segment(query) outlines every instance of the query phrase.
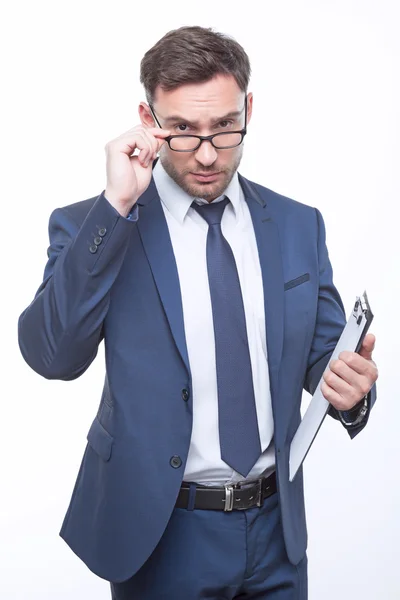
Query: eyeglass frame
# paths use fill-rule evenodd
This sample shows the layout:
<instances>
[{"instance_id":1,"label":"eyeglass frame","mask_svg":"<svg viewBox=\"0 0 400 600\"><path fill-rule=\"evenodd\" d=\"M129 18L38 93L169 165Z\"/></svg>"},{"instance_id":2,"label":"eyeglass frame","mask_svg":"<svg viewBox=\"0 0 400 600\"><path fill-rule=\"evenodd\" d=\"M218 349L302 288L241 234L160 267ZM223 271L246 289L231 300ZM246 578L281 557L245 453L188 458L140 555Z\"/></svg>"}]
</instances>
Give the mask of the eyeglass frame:
<instances>
[{"instance_id":1,"label":"eyeglass frame","mask_svg":"<svg viewBox=\"0 0 400 600\"><path fill-rule=\"evenodd\" d=\"M168 144L170 149L175 152L193 152L199 149L203 141L210 141L213 147L218 150L222 150L229 149L237 147L241 145L245 136L247 133L247 94L245 100L245 122L244 126L241 130L221 132L208 136L177 134L166 137L164 139ZM182 137L190 137L197 138L199 141L198 145L194 148L189 150L177 150L171 147L170 143L172 139ZM213 138L217 136L227 135L229 134L241 134L241 139L239 143L233 146L229 146L224 148L218 148L213 142ZM156 116L153 107L149 102L149 107L152 114L158 126L162 129L162 127L158 120Z\"/></svg>"}]
</instances>

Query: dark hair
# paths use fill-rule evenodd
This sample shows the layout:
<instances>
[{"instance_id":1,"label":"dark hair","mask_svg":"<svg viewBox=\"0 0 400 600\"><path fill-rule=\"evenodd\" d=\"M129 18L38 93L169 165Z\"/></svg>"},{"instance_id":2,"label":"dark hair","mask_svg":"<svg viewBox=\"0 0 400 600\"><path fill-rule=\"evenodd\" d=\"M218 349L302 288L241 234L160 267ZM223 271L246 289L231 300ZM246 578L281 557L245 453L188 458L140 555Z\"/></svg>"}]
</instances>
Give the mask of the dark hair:
<instances>
[{"instance_id":1,"label":"dark hair","mask_svg":"<svg viewBox=\"0 0 400 600\"><path fill-rule=\"evenodd\" d=\"M140 80L145 89L147 99L150 104L153 102L156 89L159 86L167 92L189 83L204 83L219 74L233 75L241 91L246 92L251 72L249 58L241 45L232 38L224 34L215 32L210 28L205 28L198 26L186 26L169 32L154 45L143 57L140 67Z\"/></svg>"}]
</instances>

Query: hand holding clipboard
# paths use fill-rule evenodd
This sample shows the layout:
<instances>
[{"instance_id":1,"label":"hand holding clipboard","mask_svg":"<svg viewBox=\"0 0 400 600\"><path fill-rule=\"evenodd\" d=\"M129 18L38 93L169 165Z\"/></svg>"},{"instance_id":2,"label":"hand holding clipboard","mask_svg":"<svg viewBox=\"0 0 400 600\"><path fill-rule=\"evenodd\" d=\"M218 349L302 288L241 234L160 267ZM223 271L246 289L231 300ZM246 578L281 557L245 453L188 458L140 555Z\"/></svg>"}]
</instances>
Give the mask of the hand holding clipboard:
<instances>
[{"instance_id":1,"label":"hand holding clipboard","mask_svg":"<svg viewBox=\"0 0 400 600\"><path fill-rule=\"evenodd\" d=\"M322 377L315 391L308 408L293 438L290 449L290 459L289 457L290 468L289 481L293 480L304 460L319 430L330 407L330 403L324 397L321 390L321 384L323 379ZM357 298L353 310L330 359L337 359L339 355L343 350L358 352L367 333L373 318L366 292L362 296Z\"/></svg>"}]
</instances>

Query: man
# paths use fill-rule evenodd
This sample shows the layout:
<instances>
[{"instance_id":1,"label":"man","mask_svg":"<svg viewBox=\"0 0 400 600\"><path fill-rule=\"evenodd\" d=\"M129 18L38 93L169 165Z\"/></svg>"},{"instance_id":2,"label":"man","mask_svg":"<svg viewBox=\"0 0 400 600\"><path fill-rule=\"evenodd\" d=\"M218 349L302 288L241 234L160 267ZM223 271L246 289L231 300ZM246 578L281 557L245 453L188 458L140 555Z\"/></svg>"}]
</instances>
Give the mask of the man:
<instances>
[{"instance_id":1,"label":"man","mask_svg":"<svg viewBox=\"0 0 400 600\"><path fill-rule=\"evenodd\" d=\"M364 427L375 398L376 364L371 360L375 337L367 335L359 354L344 352L336 362L329 359L345 323L344 308L333 283L320 211L283 197L238 175L246 129L252 117L253 95L247 91L251 65L245 52L235 40L201 27L184 27L166 34L143 58L140 69L147 100L139 105L140 124L106 145L107 182L105 191L97 197L55 210L51 217L49 258L41 287L19 320L19 341L23 357L36 372L49 379L74 380L94 361L101 340L105 340L106 378L98 412L89 431L87 447L60 535L95 574L111 582L112 597L117 600L184 600L232 598L288 600L307 597L307 542L302 473L288 483L289 445L300 422L300 401L303 387L312 394L325 371L322 391L331 404L330 414L343 423L352 438Z\"/></svg>"}]
</instances>

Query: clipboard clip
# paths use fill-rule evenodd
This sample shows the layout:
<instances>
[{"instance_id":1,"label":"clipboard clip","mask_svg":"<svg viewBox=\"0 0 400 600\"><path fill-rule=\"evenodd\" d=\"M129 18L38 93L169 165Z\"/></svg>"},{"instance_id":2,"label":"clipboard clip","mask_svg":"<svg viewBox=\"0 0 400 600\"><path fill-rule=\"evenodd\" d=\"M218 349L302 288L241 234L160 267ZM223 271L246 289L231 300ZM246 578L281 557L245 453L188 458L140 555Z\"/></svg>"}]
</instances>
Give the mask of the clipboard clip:
<instances>
[{"instance_id":1,"label":"clipboard clip","mask_svg":"<svg viewBox=\"0 0 400 600\"><path fill-rule=\"evenodd\" d=\"M363 315L367 315L367 314L370 309L368 299L365 290L361 297L357 297L356 300L353 311L353 316L357 321L357 325L360 325Z\"/></svg>"},{"instance_id":2,"label":"clipboard clip","mask_svg":"<svg viewBox=\"0 0 400 600\"><path fill-rule=\"evenodd\" d=\"M363 312L366 313L370 310L370 308L366 292L364 292L360 299L361 307Z\"/></svg>"}]
</instances>

